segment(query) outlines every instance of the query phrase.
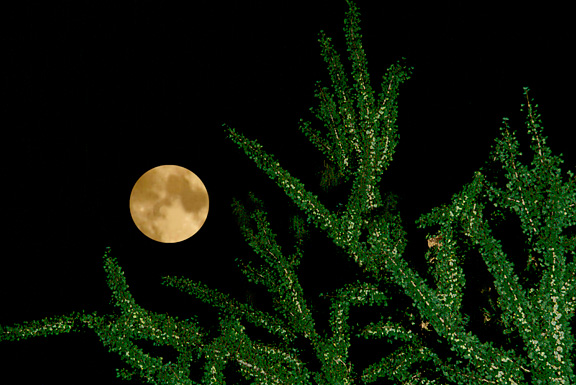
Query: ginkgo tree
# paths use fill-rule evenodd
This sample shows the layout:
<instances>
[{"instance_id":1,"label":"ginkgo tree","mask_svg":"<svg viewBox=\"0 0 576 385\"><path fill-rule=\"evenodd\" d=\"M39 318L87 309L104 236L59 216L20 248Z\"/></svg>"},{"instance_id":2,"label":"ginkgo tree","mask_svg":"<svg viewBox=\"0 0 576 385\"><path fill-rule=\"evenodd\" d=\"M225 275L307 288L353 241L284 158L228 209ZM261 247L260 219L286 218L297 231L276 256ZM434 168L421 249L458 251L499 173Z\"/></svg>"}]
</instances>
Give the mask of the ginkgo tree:
<instances>
[{"instance_id":1,"label":"ginkgo tree","mask_svg":"<svg viewBox=\"0 0 576 385\"><path fill-rule=\"evenodd\" d=\"M251 193L249 202L233 201L233 209L245 239L261 262L238 260L239 267L250 282L263 286L273 298L274 312L268 312L183 276L164 276L163 283L195 297L219 310L218 335L211 336L196 318L184 319L148 311L137 304L117 261L107 249L103 261L116 312L108 314L79 312L10 326L1 326L0 340L16 340L91 329L104 346L121 357L127 367L118 370L118 376L128 380L137 377L153 384L226 384L225 368L231 367L253 384L340 384L373 383L382 378L403 384L575 384L574 315L576 300L575 236L576 214L576 181L573 171L562 171L562 157L553 154L547 144L537 107L524 88L527 133L530 137L530 163L520 151L520 143L506 118L487 161L450 200L420 217L416 224L426 230L428 278L417 272L405 256L408 237L392 195L379 191L381 177L391 163L399 137L396 124L398 89L412 74L400 61L390 67L382 79L382 92L376 96L371 86L359 26L359 12L352 0L347 0L349 7L344 28L352 70L350 80L330 39L322 32L319 40L333 86L317 86L318 109L311 109L323 124L322 131L303 120L299 128L325 157L325 169L320 182L325 188L340 184L350 186L348 198L333 211L259 143L226 126L227 136L264 171L301 212L291 223L296 237L292 255L283 251L268 220L264 202ZM298 278L298 269L305 252L304 241L310 224L327 237L362 273L362 277L322 296L330 301L328 332L319 331L315 313ZM470 315L465 312L464 293L472 278L463 267L472 258L482 261L490 275L488 306L482 309L485 323L495 319L504 338L491 339L470 329ZM525 245L523 255L508 255L495 229L508 217L517 217ZM350 346L367 338L389 342L390 352L374 351L372 363L359 371L350 360ZM157 345L174 347L178 359L166 362L138 347L138 340L148 340ZM375 307L381 314L379 321L350 324L351 308ZM273 337L272 343L249 337L247 323L263 329ZM319 365L314 366L304 360L303 346L308 346ZM191 362L200 362L203 371L191 373Z\"/></svg>"}]
</instances>

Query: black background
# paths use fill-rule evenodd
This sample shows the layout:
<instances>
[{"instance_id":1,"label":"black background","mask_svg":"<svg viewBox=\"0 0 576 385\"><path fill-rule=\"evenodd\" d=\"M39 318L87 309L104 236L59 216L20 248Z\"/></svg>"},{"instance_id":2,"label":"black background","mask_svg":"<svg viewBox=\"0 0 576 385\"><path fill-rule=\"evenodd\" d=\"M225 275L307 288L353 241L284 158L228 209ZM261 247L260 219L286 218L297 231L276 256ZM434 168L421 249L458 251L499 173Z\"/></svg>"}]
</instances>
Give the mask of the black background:
<instances>
[{"instance_id":1,"label":"black background","mask_svg":"<svg viewBox=\"0 0 576 385\"><path fill-rule=\"evenodd\" d=\"M249 190L268 203L272 227L282 233L287 227L288 200L259 169L224 136L223 122L261 143L294 175L320 194L317 175L323 160L297 128L298 119L312 120L314 128L322 127L307 109L318 104L313 96L316 79L328 86L329 76L317 40L320 29L330 36L343 59L346 47L342 27L347 7L345 1L227 1L180 2L120 1L18 2L1 10L2 76L1 96L4 220L0 297L0 324L7 325L80 310L111 311L101 258L108 245L122 267L136 301L147 309L186 317L200 313L209 327L218 316L196 300L159 284L162 275L185 275L243 300L261 295L247 284L233 259L254 257L242 238L231 211L232 196L245 200ZM359 0L363 40L373 87L379 93L382 74L402 56L415 72L400 89L398 124L401 138L392 166L384 176L381 188L401 195L400 209L409 224L436 205L447 202L485 161L504 116L510 117L513 129L523 130L525 117L519 110L524 86L530 87L542 117L552 151L565 154L566 165L574 169L573 139L574 29L563 17L568 9L482 3L436 2L424 6ZM192 170L203 180L210 197L210 212L204 227L192 238L179 244L161 244L142 236L131 220L127 202L134 182L146 171L161 164L176 164ZM74 384L82 382L120 383L113 370L122 363L90 333L0 343L1 384ZM302 286L311 295L341 285L353 264L321 242L310 247L302 265ZM426 232L409 225L409 236L416 243L408 257L414 265L422 264ZM337 195L326 198L329 208L338 200Z\"/></svg>"}]
</instances>

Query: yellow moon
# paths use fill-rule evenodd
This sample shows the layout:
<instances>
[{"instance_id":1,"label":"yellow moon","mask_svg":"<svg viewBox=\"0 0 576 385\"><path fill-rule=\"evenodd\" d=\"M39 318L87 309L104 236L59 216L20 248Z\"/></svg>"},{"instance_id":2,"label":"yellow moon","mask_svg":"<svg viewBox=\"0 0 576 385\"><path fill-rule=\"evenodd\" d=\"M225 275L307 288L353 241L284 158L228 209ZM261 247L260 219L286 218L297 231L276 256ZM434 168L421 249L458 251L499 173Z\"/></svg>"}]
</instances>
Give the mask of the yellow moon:
<instances>
[{"instance_id":1,"label":"yellow moon","mask_svg":"<svg viewBox=\"0 0 576 385\"><path fill-rule=\"evenodd\" d=\"M132 190L130 198L130 210L132 218L135 224L142 233L153 240L164 243L175 243L183 241L194 235L203 225L208 215L209 201L207 190L199 177L186 168L174 165L164 165L153 168L142 175L135 184Z\"/></svg>"}]
</instances>

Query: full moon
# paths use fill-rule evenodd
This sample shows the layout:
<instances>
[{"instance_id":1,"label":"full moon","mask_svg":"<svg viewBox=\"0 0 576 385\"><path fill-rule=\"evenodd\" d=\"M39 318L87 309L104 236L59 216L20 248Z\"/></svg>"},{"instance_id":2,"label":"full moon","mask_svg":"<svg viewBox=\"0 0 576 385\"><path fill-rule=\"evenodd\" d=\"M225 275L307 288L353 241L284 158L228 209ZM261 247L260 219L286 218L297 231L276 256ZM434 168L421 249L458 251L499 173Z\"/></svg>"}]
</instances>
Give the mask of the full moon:
<instances>
[{"instance_id":1,"label":"full moon","mask_svg":"<svg viewBox=\"0 0 576 385\"><path fill-rule=\"evenodd\" d=\"M174 165L164 165L153 168L142 175L135 184L132 190L130 198L130 210L132 218L135 224L142 233L153 240L164 243L175 243L183 241L194 235L203 225L208 215L209 201L207 190L199 177L186 168Z\"/></svg>"}]
</instances>

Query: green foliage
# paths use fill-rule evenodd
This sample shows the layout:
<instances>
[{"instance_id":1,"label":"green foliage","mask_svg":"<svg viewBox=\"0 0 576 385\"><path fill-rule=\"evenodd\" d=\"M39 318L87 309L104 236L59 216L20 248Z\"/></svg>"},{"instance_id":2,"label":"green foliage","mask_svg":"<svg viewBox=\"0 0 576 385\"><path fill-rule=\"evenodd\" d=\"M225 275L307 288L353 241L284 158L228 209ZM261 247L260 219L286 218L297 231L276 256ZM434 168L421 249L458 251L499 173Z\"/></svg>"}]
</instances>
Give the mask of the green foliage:
<instances>
[{"instance_id":1,"label":"green foliage","mask_svg":"<svg viewBox=\"0 0 576 385\"><path fill-rule=\"evenodd\" d=\"M562 157L553 155L547 144L540 119L526 89L527 131L531 136L532 163L521 163L518 141L506 118L487 162L449 202L418 218L418 227L431 229L426 256L431 280L421 277L403 257L407 241L395 194L379 192L379 180L391 161L399 138L396 125L398 88L411 74L400 62L388 68L377 100L371 87L360 34L358 10L351 0L347 0L350 7L345 22L345 33L352 70L352 86L329 38L321 32L322 55L328 66L333 88L318 86L319 108L312 110L324 126L324 133L303 122L300 129L327 159L320 183L325 190L349 181L350 195L334 212L328 208L256 141L247 138L232 128L227 128L228 137L288 196L300 212L289 224L296 241L293 254L285 255L269 223L263 202L251 193L248 205L234 199L232 208L244 238L262 262L257 265L250 261L236 260L247 281L264 287L273 298L274 314L270 314L185 277L164 277L162 283L191 295L219 310L219 334L211 339L195 319L184 320L147 311L135 303L121 269L107 249L103 260L116 313L104 314L79 312L0 328L0 340L17 340L90 329L110 351L118 354L126 364L117 375L127 380L138 377L152 384L226 384L224 370L230 365L254 384L339 384L372 383L382 378L400 384L574 384L574 334L571 328L576 304L576 236L568 233L576 224L576 180L572 171L562 172ZM303 240L309 238L308 223L316 225L364 274L360 278L320 297L330 300L328 333L318 333L314 313L296 274L304 253ZM463 313L468 273L464 266L472 258L480 258L494 280L488 284L498 295L481 309L484 319L497 318L502 335L517 335L513 348L470 330L470 315ZM517 269L517 256L507 255L493 230L510 215L518 218L526 244L526 269ZM366 339L382 340L391 351L377 352L371 364L359 372L350 360L350 346ZM174 348L178 354L176 362L166 362L141 350L137 342L143 340ZM350 325L351 309L373 307L381 313L380 321ZM276 342L259 342L246 335L246 322L267 331ZM320 364L314 371L305 362L301 341L305 341ZM198 383L191 379L190 363L198 360L204 367ZM526 273L534 284L531 288L524 287Z\"/></svg>"},{"instance_id":2,"label":"green foliage","mask_svg":"<svg viewBox=\"0 0 576 385\"><path fill-rule=\"evenodd\" d=\"M343 182L344 173L335 165L330 164L330 163L325 161L323 165L323 169L320 173L321 178L320 183L321 188L326 192L339 185Z\"/></svg>"},{"instance_id":3,"label":"green foliage","mask_svg":"<svg viewBox=\"0 0 576 385\"><path fill-rule=\"evenodd\" d=\"M570 355L575 343L569 320L574 316L575 296L575 266L574 258L576 237L564 235L564 231L576 223L576 194L574 174L568 171L564 177L560 168L561 158L553 155L547 146L540 119L528 97L528 89L525 88L528 109L527 132L531 134L533 158L529 166L520 161L519 143L514 132L510 132L508 119L504 119L501 137L497 139L486 166L475 174L472 182L452 198L452 204L434 210L420 219L420 226L438 226L445 239L451 240L455 231L465 235L482 257L494 279L494 284L499 296L498 303L506 333L517 331L524 345L522 356L510 351L506 352L486 347L486 358L473 347L471 358L481 359L502 356L514 363L491 371L484 373L495 378L506 378L517 383L525 382L522 372L530 373L533 383L572 383L576 380ZM519 278L509 257L502 250L501 241L492 235L493 218L484 216L485 209L491 206L518 217L528 245L527 261L541 265L538 287L527 290L519 283ZM459 272L458 261L449 260L451 255L459 255L455 245L448 241L439 249L438 262L450 264L438 269L437 282L442 296L459 300L465 277ZM489 169L499 166L505 171L505 180L488 178ZM457 348L464 349L462 334L457 333L451 337ZM446 274L455 278L451 286Z\"/></svg>"},{"instance_id":4,"label":"green foliage","mask_svg":"<svg viewBox=\"0 0 576 385\"><path fill-rule=\"evenodd\" d=\"M296 240L298 245L301 245L304 241L309 239L310 235L309 231L307 227L305 219L300 215L296 215L291 218L290 225L290 229L294 236Z\"/></svg>"}]
</instances>

